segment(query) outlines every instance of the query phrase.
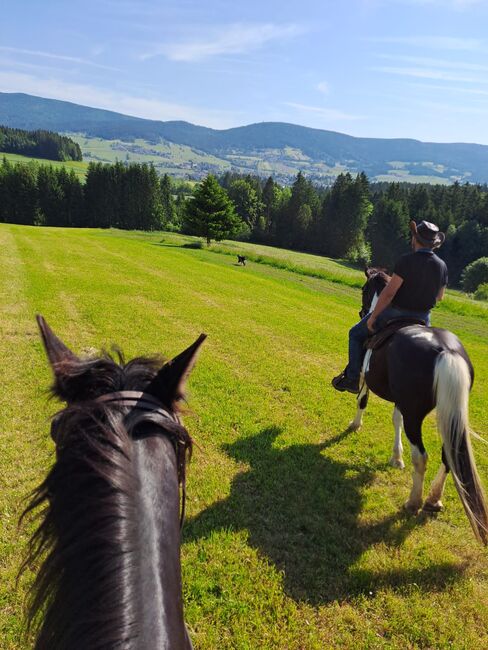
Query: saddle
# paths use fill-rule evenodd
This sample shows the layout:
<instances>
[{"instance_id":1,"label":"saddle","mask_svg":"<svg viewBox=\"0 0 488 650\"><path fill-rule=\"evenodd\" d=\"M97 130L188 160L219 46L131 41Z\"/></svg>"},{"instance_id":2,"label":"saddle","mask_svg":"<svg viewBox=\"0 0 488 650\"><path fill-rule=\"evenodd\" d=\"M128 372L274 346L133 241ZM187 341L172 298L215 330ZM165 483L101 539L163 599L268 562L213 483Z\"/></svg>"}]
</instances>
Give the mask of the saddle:
<instances>
[{"instance_id":1,"label":"saddle","mask_svg":"<svg viewBox=\"0 0 488 650\"><path fill-rule=\"evenodd\" d=\"M385 344L398 330L411 325L421 325L425 327L426 323L424 320L416 318L401 317L401 318L392 319L387 322L384 328L367 338L364 345L365 349L377 350Z\"/></svg>"}]
</instances>

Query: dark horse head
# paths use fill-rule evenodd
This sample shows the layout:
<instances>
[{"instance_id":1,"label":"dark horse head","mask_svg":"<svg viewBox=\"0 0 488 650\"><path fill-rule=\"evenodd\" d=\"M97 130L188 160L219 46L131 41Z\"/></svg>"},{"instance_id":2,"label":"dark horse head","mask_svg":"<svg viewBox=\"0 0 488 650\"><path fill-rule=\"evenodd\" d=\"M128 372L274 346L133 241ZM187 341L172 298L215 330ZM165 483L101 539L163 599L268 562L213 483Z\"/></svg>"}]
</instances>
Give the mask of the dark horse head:
<instances>
[{"instance_id":1,"label":"dark horse head","mask_svg":"<svg viewBox=\"0 0 488 650\"><path fill-rule=\"evenodd\" d=\"M373 267L365 268L366 281L362 288L362 306L359 315L361 319L368 314L372 309L374 307L375 301L384 287L388 284L390 277L387 273L386 269Z\"/></svg>"},{"instance_id":2,"label":"dark horse head","mask_svg":"<svg viewBox=\"0 0 488 650\"><path fill-rule=\"evenodd\" d=\"M180 484L184 482L186 457L191 451L191 440L179 417L178 403L184 397L184 385L205 335L201 335L188 349L166 364L159 358L137 358L125 364L120 353L117 360L107 354L94 358L79 358L56 337L42 317L38 317L42 338L54 375L52 394L68 404L53 420L51 434L56 445L56 459L47 477L35 491L24 515L42 507L39 525L31 539L24 567L43 559L32 589L28 623L36 637L35 650L94 650L98 649L151 650L166 648L185 650L191 646L183 620L180 557Z\"/></svg>"}]
</instances>

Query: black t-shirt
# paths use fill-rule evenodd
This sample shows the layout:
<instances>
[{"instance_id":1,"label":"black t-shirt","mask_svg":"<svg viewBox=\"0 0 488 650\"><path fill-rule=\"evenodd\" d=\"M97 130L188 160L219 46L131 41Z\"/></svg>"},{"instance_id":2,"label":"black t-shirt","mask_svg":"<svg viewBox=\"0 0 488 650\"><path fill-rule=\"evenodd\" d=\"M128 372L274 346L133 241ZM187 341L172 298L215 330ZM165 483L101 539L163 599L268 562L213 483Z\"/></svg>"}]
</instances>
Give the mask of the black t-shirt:
<instances>
[{"instance_id":1,"label":"black t-shirt","mask_svg":"<svg viewBox=\"0 0 488 650\"><path fill-rule=\"evenodd\" d=\"M446 286L448 282L447 264L430 250L421 250L402 256L397 262L393 272L403 279L403 282L393 299L392 306L402 309L414 311L428 311L434 307L438 295L442 287Z\"/></svg>"}]
</instances>

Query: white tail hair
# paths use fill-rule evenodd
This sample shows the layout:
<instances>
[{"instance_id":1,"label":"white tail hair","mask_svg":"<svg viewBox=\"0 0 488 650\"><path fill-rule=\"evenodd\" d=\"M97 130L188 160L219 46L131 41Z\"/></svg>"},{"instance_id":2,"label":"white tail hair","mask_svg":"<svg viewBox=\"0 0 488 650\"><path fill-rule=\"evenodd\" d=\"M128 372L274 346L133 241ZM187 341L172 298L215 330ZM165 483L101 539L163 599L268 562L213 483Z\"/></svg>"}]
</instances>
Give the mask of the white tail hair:
<instances>
[{"instance_id":1,"label":"white tail hair","mask_svg":"<svg viewBox=\"0 0 488 650\"><path fill-rule=\"evenodd\" d=\"M471 377L468 365L464 358L456 352L442 351L435 364L433 389L436 397L437 421L438 427L443 443L444 453L462 503L477 539L484 544L488 544L488 508L477 470L471 444L468 411Z\"/></svg>"}]
</instances>

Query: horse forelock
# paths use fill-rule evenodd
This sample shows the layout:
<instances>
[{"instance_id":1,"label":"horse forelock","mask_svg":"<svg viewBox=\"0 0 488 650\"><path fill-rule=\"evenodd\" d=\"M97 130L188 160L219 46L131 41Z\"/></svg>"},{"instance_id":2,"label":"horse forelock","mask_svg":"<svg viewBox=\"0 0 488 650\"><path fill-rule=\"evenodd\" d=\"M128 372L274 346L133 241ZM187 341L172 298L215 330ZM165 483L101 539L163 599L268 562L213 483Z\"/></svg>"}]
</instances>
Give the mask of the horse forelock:
<instances>
[{"instance_id":1,"label":"horse forelock","mask_svg":"<svg viewBox=\"0 0 488 650\"><path fill-rule=\"evenodd\" d=\"M138 548L136 498L138 478L133 462L133 434L147 426L157 426L175 441L179 479L184 475L186 452L191 449L191 440L182 426L150 412L136 411L127 414L127 407L116 408L90 400L70 405L57 415L53 424L56 443L56 460L44 482L35 490L23 516L37 511L40 523L30 541L22 570L39 561L41 566L32 588L28 612L29 628L37 637L36 649L51 650L106 647L135 648L138 599L134 595ZM142 388L153 379L162 362L155 359L136 359L121 367L108 356L102 359L83 362L91 380L97 379L95 392L105 388L133 390ZM84 373L78 368L71 371L78 384Z\"/></svg>"}]
</instances>

